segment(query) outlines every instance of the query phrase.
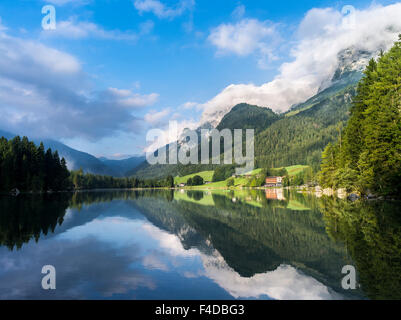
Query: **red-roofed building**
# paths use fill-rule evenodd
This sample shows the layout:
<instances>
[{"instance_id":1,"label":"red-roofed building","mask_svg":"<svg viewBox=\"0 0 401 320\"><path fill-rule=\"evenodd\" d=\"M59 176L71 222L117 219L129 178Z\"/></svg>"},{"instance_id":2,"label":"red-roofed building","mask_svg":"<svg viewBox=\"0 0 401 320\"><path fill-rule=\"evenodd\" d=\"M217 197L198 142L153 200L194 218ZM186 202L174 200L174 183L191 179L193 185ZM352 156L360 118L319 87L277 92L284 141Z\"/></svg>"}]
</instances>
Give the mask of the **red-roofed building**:
<instances>
[{"instance_id":1,"label":"red-roofed building","mask_svg":"<svg viewBox=\"0 0 401 320\"><path fill-rule=\"evenodd\" d=\"M265 183L265 187L282 187L283 185L283 177L267 177Z\"/></svg>"}]
</instances>

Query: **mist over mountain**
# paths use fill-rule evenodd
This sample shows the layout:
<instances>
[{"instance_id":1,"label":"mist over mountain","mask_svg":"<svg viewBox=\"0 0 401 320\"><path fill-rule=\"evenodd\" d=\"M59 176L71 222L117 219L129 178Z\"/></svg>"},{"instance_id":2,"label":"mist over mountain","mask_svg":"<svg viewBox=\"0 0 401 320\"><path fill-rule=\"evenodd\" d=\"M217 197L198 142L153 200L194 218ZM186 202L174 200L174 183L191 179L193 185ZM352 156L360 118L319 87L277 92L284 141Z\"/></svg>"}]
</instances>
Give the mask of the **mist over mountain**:
<instances>
[{"instance_id":1,"label":"mist over mountain","mask_svg":"<svg viewBox=\"0 0 401 320\"><path fill-rule=\"evenodd\" d=\"M401 4L397 3L385 6L373 4L364 10L356 10L352 15L344 16L334 8L315 8L307 12L297 28L296 35L290 54L289 59L281 64L278 74L267 82L262 84L248 83L235 83L227 85L222 91L202 105L203 111L201 122L211 122L215 127L232 107L240 103L246 103L271 108L274 112L285 113L293 106L309 99L325 89L331 86L339 72L360 71L370 57L376 57L380 50L386 51L390 49L401 30L400 18ZM273 46L271 51L280 55L279 49ZM220 45L224 46L225 42L221 41ZM342 64L347 68L341 68Z\"/></svg>"},{"instance_id":2,"label":"mist over mountain","mask_svg":"<svg viewBox=\"0 0 401 320\"><path fill-rule=\"evenodd\" d=\"M323 81L317 94L304 102L293 106L286 113L278 114L269 108L243 103L234 106L226 113L222 117L218 123L205 122L196 131L199 137L202 129L255 129L255 158L257 166L270 167L279 167L297 164L306 164L316 167L320 164L321 153L326 145L336 139L339 126L344 126L349 116L348 112L356 89L356 85L362 76L362 71L372 56L378 54L379 50L374 52L350 48L339 53L338 58L338 65L331 77ZM34 139L35 143L43 142L46 148L58 151L61 157L65 157L69 170L78 170L82 168L84 172L89 173L119 177L130 176L137 176L143 178L157 178L169 175L184 175L206 170L213 170L216 165L149 165L144 156L133 157L122 160L112 160L104 158L97 158L87 153L76 150L60 142L49 139ZM0 135L4 136L9 139L16 135L0 130ZM179 139L179 147L183 144L185 140Z\"/></svg>"},{"instance_id":3,"label":"mist over mountain","mask_svg":"<svg viewBox=\"0 0 401 320\"><path fill-rule=\"evenodd\" d=\"M302 103L294 105L286 112L280 114L267 107L241 103L232 107L226 112L219 110L220 114L211 121L202 123L196 132L200 138L201 129L255 129L255 158L257 166L268 167L279 167L297 164L306 164L316 167L320 164L321 153L326 145L336 139L339 126L344 126L349 116L348 112L356 89L356 85L362 76L362 72L371 57L379 55L380 49L368 51L351 47L340 52L337 57L338 64L329 77L323 80L316 94ZM54 140L44 138L43 142L46 148L51 148L58 151L61 157L65 157L69 170L78 170L82 168L84 172L118 177L133 176L144 178L158 178L170 175L184 175L206 170L213 170L216 165L148 165L144 156L134 157L122 160L112 160L104 158L97 158L87 153L76 150ZM13 138L13 134L6 132L0 131L7 138ZM183 137L178 140L179 148L185 142ZM36 139L37 145L42 140ZM270 105L268 101L263 105Z\"/></svg>"},{"instance_id":4,"label":"mist over mountain","mask_svg":"<svg viewBox=\"0 0 401 320\"><path fill-rule=\"evenodd\" d=\"M242 103L232 107L228 113L224 114L220 122L215 127L208 121L207 128L214 127L220 130L227 129L255 129L255 163L257 167L281 167L299 164L303 164L318 168L321 160L321 153L327 144L336 140L339 128L344 127L349 117L349 110L352 104L352 100L356 93L356 87L363 74L362 72L371 57L377 53L357 50L351 48L340 53L338 59L339 63L329 80L322 82L318 93L302 103L294 105L287 112L279 114L268 108ZM150 165L145 162L128 173L143 178L157 178L169 175L184 175L214 169L215 165Z\"/></svg>"}]
</instances>

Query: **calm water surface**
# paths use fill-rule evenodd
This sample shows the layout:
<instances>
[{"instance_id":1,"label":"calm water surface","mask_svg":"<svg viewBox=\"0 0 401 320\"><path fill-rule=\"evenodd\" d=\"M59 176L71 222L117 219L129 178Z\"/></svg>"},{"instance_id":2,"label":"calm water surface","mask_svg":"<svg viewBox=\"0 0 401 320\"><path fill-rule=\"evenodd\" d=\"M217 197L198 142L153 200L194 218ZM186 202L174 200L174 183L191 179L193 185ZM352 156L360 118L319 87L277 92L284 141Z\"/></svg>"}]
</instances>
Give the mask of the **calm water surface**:
<instances>
[{"instance_id":1,"label":"calm water surface","mask_svg":"<svg viewBox=\"0 0 401 320\"><path fill-rule=\"evenodd\" d=\"M211 192L189 191L132 191L98 192L52 195L23 195L16 198L0 196L0 299L401 299L401 221L400 202L384 202L354 203L332 198L322 198L279 190L255 191L221 191ZM355 290L344 290L341 285L342 269L346 265L356 266L359 287ZM56 269L57 290L45 291L41 286L43 265L53 265Z\"/></svg>"}]
</instances>

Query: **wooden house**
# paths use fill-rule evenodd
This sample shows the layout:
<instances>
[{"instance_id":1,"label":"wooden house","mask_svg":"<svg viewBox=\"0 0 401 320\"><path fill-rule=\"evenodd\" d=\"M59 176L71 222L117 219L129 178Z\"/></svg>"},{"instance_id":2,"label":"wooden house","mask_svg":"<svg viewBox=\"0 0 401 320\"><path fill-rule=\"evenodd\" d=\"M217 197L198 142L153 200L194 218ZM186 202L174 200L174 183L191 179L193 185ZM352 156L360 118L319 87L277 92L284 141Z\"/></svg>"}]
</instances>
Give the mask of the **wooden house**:
<instances>
[{"instance_id":1,"label":"wooden house","mask_svg":"<svg viewBox=\"0 0 401 320\"><path fill-rule=\"evenodd\" d=\"M281 187L283 186L283 182L284 178L282 177L267 177L265 183L265 187Z\"/></svg>"}]
</instances>

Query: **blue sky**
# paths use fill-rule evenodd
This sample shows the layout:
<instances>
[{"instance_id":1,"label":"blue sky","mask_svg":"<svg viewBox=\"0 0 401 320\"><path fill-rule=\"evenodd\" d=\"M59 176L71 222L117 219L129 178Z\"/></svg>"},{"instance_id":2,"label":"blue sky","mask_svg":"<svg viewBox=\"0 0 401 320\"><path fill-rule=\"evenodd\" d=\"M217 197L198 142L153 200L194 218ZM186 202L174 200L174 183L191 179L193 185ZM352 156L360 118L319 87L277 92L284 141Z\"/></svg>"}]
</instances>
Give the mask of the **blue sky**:
<instances>
[{"instance_id":1,"label":"blue sky","mask_svg":"<svg viewBox=\"0 0 401 320\"><path fill-rule=\"evenodd\" d=\"M235 101L252 102L284 112L292 103L301 101L314 93L321 77L307 83L291 93L273 92L279 85L263 86L280 77L286 79L299 68L293 62L305 56L302 47L308 41L317 41L326 32L338 46L333 47L334 56L347 44L360 45L368 30L363 29L368 17L378 17L376 23L384 26L385 22L378 19L386 14L383 10L396 1L253 1L156 0L3 0L0 4L0 95L0 129L30 136L53 137L73 147L100 156L115 157L142 153L146 145L145 137L148 130L155 127L165 128L170 119L178 120L182 127L195 127L207 119L218 119ZM358 23L356 30L349 32L349 41L338 40L344 33L332 31L329 27L338 25L342 22L341 10L346 4L356 7ZM41 26L43 5L55 5L57 18L56 30L43 30ZM310 72L323 69L315 58L302 64L314 63ZM303 71L298 79L311 79ZM378 45L378 39L369 44L372 48ZM285 101L275 96L279 94L286 97ZM322 75L331 72L328 67ZM393 40L392 35L385 40ZM296 81L292 78L286 82Z\"/></svg>"}]
</instances>

